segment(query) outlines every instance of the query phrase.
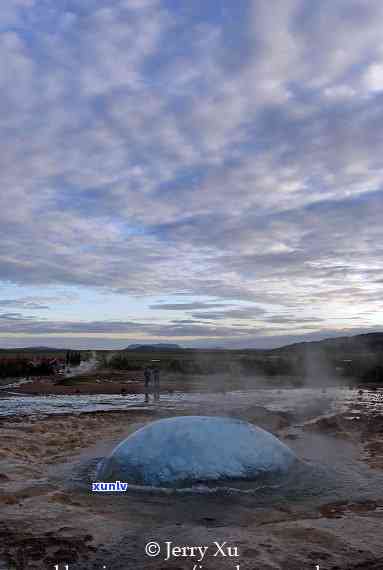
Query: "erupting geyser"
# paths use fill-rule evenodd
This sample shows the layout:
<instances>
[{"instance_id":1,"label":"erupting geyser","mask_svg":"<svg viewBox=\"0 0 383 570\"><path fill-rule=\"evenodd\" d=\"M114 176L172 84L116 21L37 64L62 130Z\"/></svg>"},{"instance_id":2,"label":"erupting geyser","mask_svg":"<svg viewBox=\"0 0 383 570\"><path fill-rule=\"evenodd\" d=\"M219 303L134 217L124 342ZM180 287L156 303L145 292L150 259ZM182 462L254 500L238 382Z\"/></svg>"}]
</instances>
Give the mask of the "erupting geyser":
<instances>
[{"instance_id":1,"label":"erupting geyser","mask_svg":"<svg viewBox=\"0 0 383 570\"><path fill-rule=\"evenodd\" d=\"M99 481L118 480L136 484L164 487L232 479L253 479L262 474L285 473L297 459L292 451L272 434L245 421L224 417L186 416L164 419L153 422L133 433L115 448L110 457L104 459L98 470L97 477Z\"/></svg>"}]
</instances>

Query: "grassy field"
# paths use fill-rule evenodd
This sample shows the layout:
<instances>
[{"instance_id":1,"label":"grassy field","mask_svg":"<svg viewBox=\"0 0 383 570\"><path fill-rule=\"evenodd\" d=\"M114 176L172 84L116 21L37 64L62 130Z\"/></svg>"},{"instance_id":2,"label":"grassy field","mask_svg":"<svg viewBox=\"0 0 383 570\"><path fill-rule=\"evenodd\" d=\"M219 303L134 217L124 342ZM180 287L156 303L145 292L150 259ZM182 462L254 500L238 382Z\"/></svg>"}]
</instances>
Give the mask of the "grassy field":
<instances>
[{"instance_id":1,"label":"grassy field","mask_svg":"<svg viewBox=\"0 0 383 570\"><path fill-rule=\"evenodd\" d=\"M311 379L326 380L330 383L349 378L364 382L383 382L383 333L372 334L323 340L318 342L300 343L272 350L246 349L242 350L198 349L159 349L151 347L120 350L81 351L81 361L95 359L96 368L105 371L136 371L141 373L145 366L157 364L163 374L179 376L229 376L233 378L244 377L265 377L278 384L281 378L292 379L299 385ZM67 350L41 348L26 349L0 350L0 377L5 375L1 371L8 362L27 362L33 360L43 360L56 359L65 361ZM23 373L12 374L8 376L19 376Z\"/></svg>"}]
</instances>

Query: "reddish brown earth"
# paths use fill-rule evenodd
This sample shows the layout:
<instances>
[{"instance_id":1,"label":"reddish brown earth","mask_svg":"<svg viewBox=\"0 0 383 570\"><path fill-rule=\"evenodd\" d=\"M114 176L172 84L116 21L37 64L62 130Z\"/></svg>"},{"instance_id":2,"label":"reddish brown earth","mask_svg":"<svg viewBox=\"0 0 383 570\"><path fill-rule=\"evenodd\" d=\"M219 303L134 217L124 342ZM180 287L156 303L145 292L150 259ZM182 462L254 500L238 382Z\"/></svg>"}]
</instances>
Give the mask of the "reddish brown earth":
<instances>
[{"instance_id":1,"label":"reddish brown earth","mask_svg":"<svg viewBox=\"0 0 383 570\"><path fill-rule=\"evenodd\" d=\"M101 371L95 375L95 373L67 378L60 376L50 376L33 379L29 382L11 389L15 392L22 394L35 395L107 394L121 394L124 390L126 394L136 394L145 393L144 381L142 371L131 371L117 372ZM169 392L174 390L187 391L197 389L206 390L206 385L202 382L196 386L195 380L192 387L189 380L181 378L167 378L161 379L161 390Z\"/></svg>"}]
</instances>

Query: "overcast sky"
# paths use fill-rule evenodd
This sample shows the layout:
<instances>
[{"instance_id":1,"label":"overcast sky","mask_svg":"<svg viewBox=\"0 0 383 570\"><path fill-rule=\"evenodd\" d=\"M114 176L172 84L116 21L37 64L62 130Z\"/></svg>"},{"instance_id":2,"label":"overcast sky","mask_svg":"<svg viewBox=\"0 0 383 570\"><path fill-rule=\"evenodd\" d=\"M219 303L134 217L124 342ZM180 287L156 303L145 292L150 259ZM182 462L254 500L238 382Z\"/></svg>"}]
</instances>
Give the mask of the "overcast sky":
<instances>
[{"instance_id":1,"label":"overcast sky","mask_svg":"<svg viewBox=\"0 0 383 570\"><path fill-rule=\"evenodd\" d=\"M0 4L0 174L0 346L38 345L89 347L116 347L139 341L177 342L185 346L266 347L303 339L379 330L382 318L383 266L383 2L379 0L194 0L186 3L175 0L8 0Z\"/></svg>"}]
</instances>

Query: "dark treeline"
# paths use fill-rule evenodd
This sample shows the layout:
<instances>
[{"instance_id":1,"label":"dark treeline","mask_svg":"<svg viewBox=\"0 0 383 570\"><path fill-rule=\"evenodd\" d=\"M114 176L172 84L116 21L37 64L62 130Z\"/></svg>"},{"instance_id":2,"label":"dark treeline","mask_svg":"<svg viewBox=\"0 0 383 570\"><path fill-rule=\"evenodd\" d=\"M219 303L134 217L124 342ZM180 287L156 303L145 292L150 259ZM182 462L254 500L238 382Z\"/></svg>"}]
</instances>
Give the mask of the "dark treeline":
<instances>
[{"instance_id":1,"label":"dark treeline","mask_svg":"<svg viewBox=\"0 0 383 570\"><path fill-rule=\"evenodd\" d=\"M0 377L4 378L36 376L42 376L54 374L57 369L57 363L46 359L44 359L38 362L34 362L27 359L17 358L19 359L0 359Z\"/></svg>"},{"instance_id":2,"label":"dark treeline","mask_svg":"<svg viewBox=\"0 0 383 570\"><path fill-rule=\"evenodd\" d=\"M124 351L119 353L115 353L106 357L99 359L100 367L118 370L143 370L147 365L151 365L151 358L159 359L161 370L171 373L188 374L206 374L225 373L230 362L227 358L221 359L222 358L209 359L198 357L186 358L182 352L178 358L171 354L159 354L156 352L151 353L145 349L143 358L138 359L136 354L130 354Z\"/></svg>"},{"instance_id":3,"label":"dark treeline","mask_svg":"<svg viewBox=\"0 0 383 570\"><path fill-rule=\"evenodd\" d=\"M80 365L82 357L81 356L81 352L77 351L73 351L67 350L65 360L66 366L76 366Z\"/></svg>"},{"instance_id":4,"label":"dark treeline","mask_svg":"<svg viewBox=\"0 0 383 570\"><path fill-rule=\"evenodd\" d=\"M39 352L24 357L22 354L0 357L0 378L34 377L35 376L46 376L55 374L61 369L77 366L81 363L82 355L80 351L67 351L58 357L46 356L44 355L40 356Z\"/></svg>"}]
</instances>

